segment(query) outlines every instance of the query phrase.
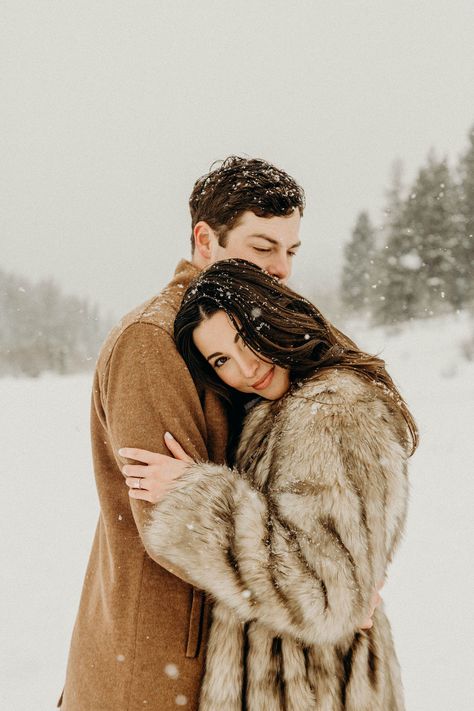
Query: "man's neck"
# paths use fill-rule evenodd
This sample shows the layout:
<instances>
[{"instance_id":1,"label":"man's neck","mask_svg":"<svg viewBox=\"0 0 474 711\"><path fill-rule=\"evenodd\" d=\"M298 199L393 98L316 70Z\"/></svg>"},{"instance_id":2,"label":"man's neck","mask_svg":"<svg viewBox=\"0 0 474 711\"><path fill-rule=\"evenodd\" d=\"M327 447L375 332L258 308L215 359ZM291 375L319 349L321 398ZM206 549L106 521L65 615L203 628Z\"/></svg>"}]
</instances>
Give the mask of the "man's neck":
<instances>
[{"instance_id":1,"label":"man's neck","mask_svg":"<svg viewBox=\"0 0 474 711\"><path fill-rule=\"evenodd\" d=\"M192 256L191 261L192 265L194 266L200 270L204 269L208 264L199 253L196 249Z\"/></svg>"}]
</instances>

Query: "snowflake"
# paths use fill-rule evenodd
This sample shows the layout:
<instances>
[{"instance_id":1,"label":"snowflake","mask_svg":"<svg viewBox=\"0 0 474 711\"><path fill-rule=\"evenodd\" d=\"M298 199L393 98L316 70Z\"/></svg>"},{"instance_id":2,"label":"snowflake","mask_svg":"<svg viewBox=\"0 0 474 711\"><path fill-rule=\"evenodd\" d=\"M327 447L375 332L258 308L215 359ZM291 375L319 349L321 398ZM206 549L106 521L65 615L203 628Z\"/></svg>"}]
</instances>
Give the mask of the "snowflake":
<instances>
[{"instance_id":1,"label":"snowflake","mask_svg":"<svg viewBox=\"0 0 474 711\"><path fill-rule=\"evenodd\" d=\"M177 666L174 664L170 663L165 666L164 670L166 675L173 679L175 679L179 677L179 670Z\"/></svg>"},{"instance_id":2,"label":"snowflake","mask_svg":"<svg viewBox=\"0 0 474 711\"><path fill-rule=\"evenodd\" d=\"M422 261L420 257L417 253L413 252L406 253L408 254L403 255L399 258L399 262L401 266L407 269L414 271L420 269L422 265Z\"/></svg>"}]
</instances>

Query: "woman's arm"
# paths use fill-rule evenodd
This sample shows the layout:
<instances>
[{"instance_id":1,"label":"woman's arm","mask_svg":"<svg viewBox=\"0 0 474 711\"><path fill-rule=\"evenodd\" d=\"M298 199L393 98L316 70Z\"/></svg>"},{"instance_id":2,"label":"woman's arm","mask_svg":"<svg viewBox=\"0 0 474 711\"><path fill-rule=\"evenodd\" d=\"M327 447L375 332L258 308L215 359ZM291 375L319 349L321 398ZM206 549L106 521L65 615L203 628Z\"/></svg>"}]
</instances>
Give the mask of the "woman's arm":
<instances>
[{"instance_id":1,"label":"woman's arm","mask_svg":"<svg viewBox=\"0 0 474 711\"><path fill-rule=\"evenodd\" d=\"M190 465L180 477L178 487L168 492L155 508L144 534L151 550L183 569L194 583L234 610L243 621L256 619L278 632L290 634L310 644L335 643L351 635L361 627L369 611L375 583L384 575L387 558L386 502L389 480L403 477L405 454L382 415L391 416L379 403L363 402L337 406L327 403L314 412L314 402L303 400L298 404L296 427L283 428L265 495L253 488L238 473L226 467L207 463Z\"/></svg>"}]
</instances>

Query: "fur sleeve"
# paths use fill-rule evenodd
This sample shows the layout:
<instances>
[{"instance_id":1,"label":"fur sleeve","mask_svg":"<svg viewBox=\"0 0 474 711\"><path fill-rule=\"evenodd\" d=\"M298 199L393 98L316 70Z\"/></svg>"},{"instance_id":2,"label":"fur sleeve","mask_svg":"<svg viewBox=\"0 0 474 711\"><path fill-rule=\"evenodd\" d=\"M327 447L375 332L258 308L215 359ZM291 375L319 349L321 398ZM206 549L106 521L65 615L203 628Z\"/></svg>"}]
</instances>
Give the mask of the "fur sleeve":
<instances>
[{"instance_id":1,"label":"fur sleeve","mask_svg":"<svg viewBox=\"0 0 474 711\"><path fill-rule=\"evenodd\" d=\"M375 582L384 576L390 545L404 511L403 483L405 454L389 424L389 413L380 402L336 404L295 397L274 445L265 492L254 489L239 473L223 466L207 463L193 465L180 480L180 484L156 506L146 533L148 546L157 554L186 571L192 581L229 607L244 621L256 619L279 634L289 634L309 644L336 643L352 635L365 619Z\"/></svg>"}]
</instances>

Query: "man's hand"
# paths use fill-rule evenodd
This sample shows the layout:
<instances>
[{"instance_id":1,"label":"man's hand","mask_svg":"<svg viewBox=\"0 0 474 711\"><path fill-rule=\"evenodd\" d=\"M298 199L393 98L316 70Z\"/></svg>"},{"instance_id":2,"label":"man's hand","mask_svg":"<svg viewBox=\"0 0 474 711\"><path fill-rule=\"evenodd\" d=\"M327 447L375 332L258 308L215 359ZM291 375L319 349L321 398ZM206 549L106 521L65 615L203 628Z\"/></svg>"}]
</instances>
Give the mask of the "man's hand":
<instances>
[{"instance_id":1,"label":"man's hand","mask_svg":"<svg viewBox=\"0 0 474 711\"><path fill-rule=\"evenodd\" d=\"M384 584L384 580L377 583L371 598L371 604L368 617L364 621L360 628L361 630L369 629L373 626L373 622L372 617L374 613L375 609L380 603L382 599L378 591L381 589Z\"/></svg>"}]
</instances>

